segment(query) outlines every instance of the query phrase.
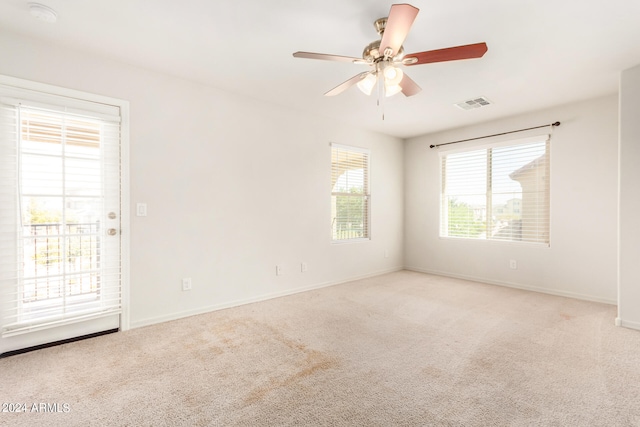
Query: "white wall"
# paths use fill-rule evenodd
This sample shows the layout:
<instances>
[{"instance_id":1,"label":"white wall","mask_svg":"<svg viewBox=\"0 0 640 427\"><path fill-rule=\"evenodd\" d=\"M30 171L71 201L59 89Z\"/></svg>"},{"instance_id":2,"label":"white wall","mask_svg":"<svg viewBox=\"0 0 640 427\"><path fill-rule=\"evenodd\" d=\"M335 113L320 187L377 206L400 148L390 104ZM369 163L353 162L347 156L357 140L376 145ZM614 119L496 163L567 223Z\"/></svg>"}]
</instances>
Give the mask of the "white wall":
<instances>
[{"instance_id":1,"label":"white wall","mask_svg":"<svg viewBox=\"0 0 640 427\"><path fill-rule=\"evenodd\" d=\"M640 223L639 219L640 207L640 76L640 65L631 69L623 71L621 75L620 96L620 192L619 207L620 211L619 280L618 322L624 326L640 329L640 264Z\"/></svg>"},{"instance_id":2,"label":"white wall","mask_svg":"<svg viewBox=\"0 0 640 427\"><path fill-rule=\"evenodd\" d=\"M131 110L130 155L131 204L147 202L148 217L131 216L131 323L133 327L245 302L339 282L358 277L403 268L403 142L399 139L347 127L338 123L270 105L213 88L10 34L0 34L0 74L36 81L127 100ZM330 142L371 148L372 240L366 243L331 245L330 237ZM192 277L193 291L181 292L182 277ZM275 277L275 264L284 266L284 275ZM308 262L308 272L300 273L300 262Z\"/></svg>"},{"instance_id":3,"label":"white wall","mask_svg":"<svg viewBox=\"0 0 640 427\"><path fill-rule=\"evenodd\" d=\"M617 245L617 155L618 103L615 95L478 125L410 139L405 146L405 266L410 269L465 278L592 300L615 303L617 295L616 285ZM554 129L551 144L551 202L550 247L500 242L472 241L438 238L439 222L440 174L438 149L429 149L429 145L493 134L551 123L560 120L561 126ZM509 259L517 260L517 270L509 269ZM515 138L527 135L531 133L513 134ZM472 110L460 114L474 114Z\"/></svg>"},{"instance_id":4,"label":"white wall","mask_svg":"<svg viewBox=\"0 0 640 427\"><path fill-rule=\"evenodd\" d=\"M131 323L137 326L401 268L449 275L611 303L616 302L617 258L618 101L615 95L501 120L402 141L235 95L225 91L10 34L0 34L0 74L12 76L128 100L131 108L131 203L148 202L149 217L131 217ZM551 247L442 239L438 237L440 177L437 150L429 149L429 145L559 121L563 124L553 134L551 162ZM329 236L330 212L330 141L372 149L372 240L366 243L331 245ZM630 99L639 99L640 73L635 69L622 76L628 95L627 120L633 132L621 135L622 153L640 135L633 115L639 108ZM628 305L621 301L621 318L640 324L636 270L621 270L621 295L627 295ZM640 176L622 161L622 188L630 196L621 201L621 224L632 219L637 207L631 206ZM621 240L621 261L632 267L638 258L636 242ZM193 278L193 291L181 292L180 278ZM275 277L275 264L284 266L284 276ZM298 266L303 260L309 264L309 272L301 273ZM518 261L518 270L509 269L510 258Z\"/></svg>"}]
</instances>

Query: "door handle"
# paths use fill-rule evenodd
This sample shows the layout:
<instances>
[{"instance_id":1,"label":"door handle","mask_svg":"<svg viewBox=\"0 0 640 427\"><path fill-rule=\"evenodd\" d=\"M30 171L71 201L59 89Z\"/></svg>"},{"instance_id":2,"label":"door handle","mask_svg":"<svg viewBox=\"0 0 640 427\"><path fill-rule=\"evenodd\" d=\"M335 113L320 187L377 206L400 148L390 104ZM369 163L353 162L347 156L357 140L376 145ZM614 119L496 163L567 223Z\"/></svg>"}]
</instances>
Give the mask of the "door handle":
<instances>
[{"instance_id":1,"label":"door handle","mask_svg":"<svg viewBox=\"0 0 640 427\"><path fill-rule=\"evenodd\" d=\"M117 235L118 231L114 228L111 228L107 230L107 234L110 236L114 236Z\"/></svg>"}]
</instances>

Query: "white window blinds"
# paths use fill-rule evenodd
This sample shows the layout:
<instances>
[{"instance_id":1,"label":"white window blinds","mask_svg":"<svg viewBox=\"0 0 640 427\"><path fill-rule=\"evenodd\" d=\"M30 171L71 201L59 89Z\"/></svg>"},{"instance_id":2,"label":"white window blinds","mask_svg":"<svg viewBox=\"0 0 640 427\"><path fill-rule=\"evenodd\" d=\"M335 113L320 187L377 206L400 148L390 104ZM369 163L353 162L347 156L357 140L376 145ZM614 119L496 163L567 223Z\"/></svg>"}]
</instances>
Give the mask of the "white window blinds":
<instances>
[{"instance_id":1,"label":"white window blinds","mask_svg":"<svg viewBox=\"0 0 640 427\"><path fill-rule=\"evenodd\" d=\"M353 147L331 144L331 197L332 219L332 241L345 241L357 239L368 239L370 235L370 215L369 170L370 154L369 150Z\"/></svg>"},{"instance_id":2,"label":"white window blinds","mask_svg":"<svg viewBox=\"0 0 640 427\"><path fill-rule=\"evenodd\" d=\"M524 141L446 153L441 154L442 189L441 198L441 219L440 236L445 237L531 242L549 244L550 167L549 136L545 135Z\"/></svg>"},{"instance_id":3,"label":"white window blinds","mask_svg":"<svg viewBox=\"0 0 640 427\"><path fill-rule=\"evenodd\" d=\"M110 240L105 225L115 226L115 221L107 219L107 209L112 212L109 218L120 217L120 120L118 108L99 105L99 111L84 111L55 104L51 106L3 97L0 101L0 226L0 305L2 336L10 336L119 313L121 309L121 274L119 237Z\"/></svg>"}]
</instances>

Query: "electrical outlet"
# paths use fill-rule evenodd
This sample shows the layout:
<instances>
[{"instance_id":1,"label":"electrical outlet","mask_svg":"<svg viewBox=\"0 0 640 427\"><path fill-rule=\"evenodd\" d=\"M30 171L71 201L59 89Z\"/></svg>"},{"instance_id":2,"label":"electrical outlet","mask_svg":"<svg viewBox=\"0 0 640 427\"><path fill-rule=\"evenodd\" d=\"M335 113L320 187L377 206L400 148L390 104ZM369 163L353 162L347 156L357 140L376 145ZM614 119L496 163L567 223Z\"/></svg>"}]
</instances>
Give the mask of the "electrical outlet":
<instances>
[{"instance_id":1,"label":"electrical outlet","mask_svg":"<svg viewBox=\"0 0 640 427\"><path fill-rule=\"evenodd\" d=\"M301 272L303 272L303 273L308 271L308 266L306 262L302 262L301 265Z\"/></svg>"},{"instance_id":2,"label":"electrical outlet","mask_svg":"<svg viewBox=\"0 0 640 427\"><path fill-rule=\"evenodd\" d=\"M510 270L511 269L517 269L517 261L513 259L511 259L509 263Z\"/></svg>"},{"instance_id":3,"label":"electrical outlet","mask_svg":"<svg viewBox=\"0 0 640 427\"><path fill-rule=\"evenodd\" d=\"M145 203L137 203L136 206L136 215L140 217L145 216L147 216L147 204Z\"/></svg>"},{"instance_id":4,"label":"electrical outlet","mask_svg":"<svg viewBox=\"0 0 640 427\"><path fill-rule=\"evenodd\" d=\"M282 267L283 266L277 265L276 266L276 274L277 276L281 276L283 274Z\"/></svg>"},{"instance_id":5,"label":"electrical outlet","mask_svg":"<svg viewBox=\"0 0 640 427\"><path fill-rule=\"evenodd\" d=\"M184 291L188 291L192 289L192 283L191 278L183 278L182 281L182 290Z\"/></svg>"}]
</instances>

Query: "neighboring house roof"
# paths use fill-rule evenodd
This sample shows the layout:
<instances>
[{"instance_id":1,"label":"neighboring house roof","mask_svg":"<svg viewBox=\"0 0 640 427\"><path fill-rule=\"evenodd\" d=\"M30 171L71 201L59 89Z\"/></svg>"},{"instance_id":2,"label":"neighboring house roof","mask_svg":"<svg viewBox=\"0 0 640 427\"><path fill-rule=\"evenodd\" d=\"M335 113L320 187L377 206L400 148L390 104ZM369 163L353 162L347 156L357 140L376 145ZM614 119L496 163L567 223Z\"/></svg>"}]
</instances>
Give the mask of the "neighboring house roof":
<instances>
[{"instance_id":1,"label":"neighboring house roof","mask_svg":"<svg viewBox=\"0 0 640 427\"><path fill-rule=\"evenodd\" d=\"M545 165L547 161L547 152L539 157L530 162L526 164L520 168L512 172L509 176L512 179L518 181L526 174L540 167Z\"/></svg>"}]
</instances>

